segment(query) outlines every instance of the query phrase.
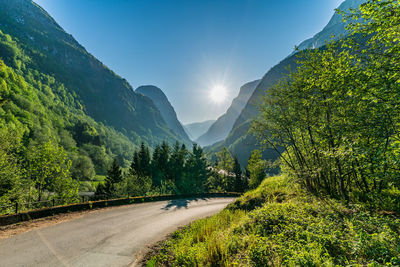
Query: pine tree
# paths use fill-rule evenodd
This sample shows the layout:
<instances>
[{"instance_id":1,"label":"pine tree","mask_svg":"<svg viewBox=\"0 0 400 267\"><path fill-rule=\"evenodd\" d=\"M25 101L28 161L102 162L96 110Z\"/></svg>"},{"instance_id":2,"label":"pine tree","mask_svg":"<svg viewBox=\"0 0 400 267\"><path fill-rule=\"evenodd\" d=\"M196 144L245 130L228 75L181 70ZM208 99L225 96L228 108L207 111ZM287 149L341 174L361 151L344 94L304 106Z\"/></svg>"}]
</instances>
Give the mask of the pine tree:
<instances>
[{"instance_id":1,"label":"pine tree","mask_svg":"<svg viewBox=\"0 0 400 267\"><path fill-rule=\"evenodd\" d=\"M194 144L193 146L192 153L190 153L185 169L184 178L178 186L182 193L201 193L205 191L205 187L209 176L209 172L207 169L207 162L204 154L202 148Z\"/></svg>"},{"instance_id":2,"label":"pine tree","mask_svg":"<svg viewBox=\"0 0 400 267\"><path fill-rule=\"evenodd\" d=\"M243 183L241 167L239 162L237 156L234 157L233 168L232 172L233 171L235 178L233 189L233 191L238 192L242 192L246 189L243 187Z\"/></svg>"},{"instance_id":3,"label":"pine tree","mask_svg":"<svg viewBox=\"0 0 400 267\"><path fill-rule=\"evenodd\" d=\"M169 161L170 169L169 176L175 183L179 183L179 182L182 178L184 170L186 158L188 153L184 144L180 145L177 141L174 146L174 148L170 158L170 163Z\"/></svg>"},{"instance_id":4,"label":"pine tree","mask_svg":"<svg viewBox=\"0 0 400 267\"><path fill-rule=\"evenodd\" d=\"M140 150L138 154L139 160L138 158L139 165L139 169L138 167L137 174L140 176L150 176L151 172L150 159L150 155L149 148L143 143L142 142Z\"/></svg>"},{"instance_id":5,"label":"pine tree","mask_svg":"<svg viewBox=\"0 0 400 267\"><path fill-rule=\"evenodd\" d=\"M170 171L169 165L170 155L170 148L168 144L164 141L161 145L160 155L159 162L159 167L165 178L166 179L171 179L169 171Z\"/></svg>"},{"instance_id":6,"label":"pine tree","mask_svg":"<svg viewBox=\"0 0 400 267\"><path fill-rule=\"evenodd\" d=\"M140 164L139 155L138 151L135 151L134 154L132 162L130 168L130 172L133 173L137 174L140 168Z\"/></svg>"},{"instance_id":7,"label":"pine tree","mask_svg":"<svg viewBox=\"0 0 400 267\"><path fill-rule=\"evenodd\" d=\"M161 147L158 145L157 145L154 150L152 157L151 166L152 173L151 174L152 182L154 186L160 186L162 182L165 178L163 173L161 170L162 165L161 160Z\"/></svg>"},{"instance_id":8,"label":"pine tree","mask_svg":"<svg viewBox=\"0 0 400 267\"><path fill-rule=\"evenodd\" d=\"M106 178L104 186L100 184L97 189L96 192L97 195L101 195L104 194L108 196L112 196L115 195L116 187L115 189L116 184L117 184L123 181L122 171L116 159L114 159L109 169L108 169Z\"/></svg>"}]
</instances>

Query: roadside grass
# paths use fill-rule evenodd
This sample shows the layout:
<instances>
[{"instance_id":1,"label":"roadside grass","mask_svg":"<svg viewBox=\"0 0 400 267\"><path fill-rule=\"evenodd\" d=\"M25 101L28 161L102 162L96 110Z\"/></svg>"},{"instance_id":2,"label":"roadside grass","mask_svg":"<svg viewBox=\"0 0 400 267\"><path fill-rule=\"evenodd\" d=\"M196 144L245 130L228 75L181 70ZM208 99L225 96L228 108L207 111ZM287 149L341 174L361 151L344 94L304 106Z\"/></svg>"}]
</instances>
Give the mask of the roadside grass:
<instances>
[{"instance_id":1,"label":"roadside grass","mask_svg":"<svg viewBox=\"0 0 400 267\"><path fill-rule=\"evenodd\" d=\"M346 207L342 204L333 200L323 200L310 195L288 182L284 176L269 177L256 189L247 193L218 214L209 218L196 221L190 225L177 231L167 240L162 243L157 255L153 256L146 266L344 266L400 266L400 219L392 215L374 213L360 206Z\"/></svg>"}]
</instances>

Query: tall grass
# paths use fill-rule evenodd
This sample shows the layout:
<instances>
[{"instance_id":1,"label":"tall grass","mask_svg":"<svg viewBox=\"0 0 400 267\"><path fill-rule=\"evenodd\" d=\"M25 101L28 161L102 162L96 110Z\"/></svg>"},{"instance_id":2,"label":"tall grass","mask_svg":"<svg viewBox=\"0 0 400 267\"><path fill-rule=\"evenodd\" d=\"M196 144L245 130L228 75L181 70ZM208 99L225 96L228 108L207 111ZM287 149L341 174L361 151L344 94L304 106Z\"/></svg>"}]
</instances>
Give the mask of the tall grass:
<instances>
[{"instance_id":1,"label":"tall grass","mask_svg":"<svg viewBox=\"0 0 400 267\"><path fill-rule=\"evenodd\" d=\"M355 206L350 209L335 201L323 201L307 194L299 188L293 186L282 176L267 178L259 188L249 192L215 216L197 221L173 234L172 238L164 242L160 253L150 260L147 266L338 266L344 265L361 266L400 266L400 220L392 215L383 215L371 212L360 206Z\"/></svg>"}]
</instances>

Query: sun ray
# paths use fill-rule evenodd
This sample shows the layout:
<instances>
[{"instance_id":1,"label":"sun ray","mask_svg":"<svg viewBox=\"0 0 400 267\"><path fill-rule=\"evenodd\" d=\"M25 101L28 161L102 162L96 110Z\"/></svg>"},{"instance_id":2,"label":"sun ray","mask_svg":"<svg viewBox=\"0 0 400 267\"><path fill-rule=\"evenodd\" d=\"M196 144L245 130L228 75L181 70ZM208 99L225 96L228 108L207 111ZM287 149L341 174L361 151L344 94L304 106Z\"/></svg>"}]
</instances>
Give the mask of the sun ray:
<instances>
[{"instance_id":1,"label":"sun ray","mask_svg":"<svg viewBox=\"0 0 400 267\"><path fill-rule=\"evenodd\" d=\"M217 103L224 102L222 101L226 100L227 94L227 92L224 86L218 85L214 87L213 87L211 91L210 92L210 96L211 100Z\"/></svg>"}]
</instances>

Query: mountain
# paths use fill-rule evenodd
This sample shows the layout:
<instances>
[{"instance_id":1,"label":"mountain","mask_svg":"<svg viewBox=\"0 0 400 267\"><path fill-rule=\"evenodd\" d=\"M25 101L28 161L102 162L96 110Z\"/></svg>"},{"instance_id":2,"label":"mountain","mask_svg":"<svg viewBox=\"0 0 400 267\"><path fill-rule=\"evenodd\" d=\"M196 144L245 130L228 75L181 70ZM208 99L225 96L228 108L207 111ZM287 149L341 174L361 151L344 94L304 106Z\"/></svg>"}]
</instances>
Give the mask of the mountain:
<instances>
[{"instance_id":1,"label":"mountain","mask_svg":"<svg viewBox=\"0 0 400 267\"><path fill-rule=\"evenodd\" d=\"M67 89L81 105L82 110L96 121L111 127L127 135L131 140L147 142L151 145L164 140L173 141L178 139L167 126L160 112L149 98L135 92L126 80L120 77L89 53L69 34L64 31L45 10L30 0L0 0L0 28L5 34L9 34L18 44L23 51L30 59L31 68L34 68L44 74L51 76L64 85Z\"/></svg>"},{"instance_id":2,"label":"mountain","mask_svg":"<svg viewBox=\"0 0 400 267\"><path fill-rule=\"evenodd\" d=\"M316 48L321 47L325 45L326 41L332 40L337 40L341 38L347 34L345 27L348 23L344 23L342 15L335 13L328 23L321 32L318 33L313 37L302 42L298 47L301 50L308 49L308 48L312 49ZM362 4L368 0L346 0L337 8L342 11L347 11L358 7Z\"/></svg>"},{"instance_id":3,"label":"mountain","mask_svg":"<svg viewBox=\"0 0 400 267\"><path fill-rule=\"evenodd\" d=\"M191 143L191 141L177 117L177 115L173 107L166 96L161 89L155 86L149 85L141 86L136 89L136 93L138 93L148 97L152 100L155 105L161 112L161 114L164 120L169 127L175 134L178 137L183 141L187 143Z\"/></svg>"},{"instance_id":4,"label":"mountain","mask_svg":"<svg viewBox=\"0 0 400 267\"><path fill-rule=\"evenodd\" d=\"M192 140L195 140L207 131L211 125L216 121L214 120L207 120L207 121L195 123L184 125L185 130L188 134Z\"/></svg>"},{"instance_id":5,"label":"mountain","mask_svg":"<svg viewBox=\"0 0 400 267\"><path fill-rule=\"evenodd\" d=\"M256 88L260 81L261 80L258 80L247 83L240 88L239 95L235 98L225 114L218 118L216 122L212 124L206 133L199 137L196 141L199 145L203 146L207 146L223 140L227 137L233 126L236 120L245 106L251 96Z\"/></svg>"},{"instance_id":6,"label":"mountain","mask_svg":"<svg viewBox=\"0 0 400 267\"><path fill-rule=\"evenodd\" d=\"M110 164L114 158L123 166L128 166L136 149L144 142L153 146L165 140L170 143L183 139L169 128L160 111L150 98L135 92L126 80L120 77L89 53L69 34L62 29L47 12L31 0L0 0L0 148L9 139L16 144L20 144L25 152L17 154L22 157L30 151L34 151L38 147L61 147L71 163L71 174L73 178L82 182L83 190L93 190L91 181L98 175L105 175Z\"/></svg>"},{"instance_id":7,"label":"mountain","mask_svg":"<svg viewBox=\"0 0 400 267\"><path fill-rule=\"evenodd\" d=\"M257 104L260 98L266 90L278 82L283 76L288 74L288 68L295 71L296 65L296 55L293 53L269 70L263 77L248 102L235 122L228 136L224 140L204 149L211 155L226 146L233 154L237 155L241 165L245 167L252 150L259 148L259 145L256 139L249 131L253 119L258 115ZM346 35L345 24L342 20L340 15L335 13L326 27L312 38L305 41L299 45L299 49L313 48L320 47L324 45L326 41L330 40L332 34L340 34L336 38L342 37ZM357 8L367 0L346 0L337 9L346 11L350 8ZM277 154L271 150L267 150L263 152L263 158L271 160L276 159Z\"/></svg>"},{"instance_id":8,"label":"mountain","mask_svg":"<svg viewBox=\"0 0 400 267\"><path fill-rule=\"evenodd\" d=\"M233 154L237 156L241 166L246 166L252 151L259 147L257 140L249 131L253 120L258 114L257 107L260 98L265 91L263 88L268 88L276 83L285 75L289 73L287 68L295 68L297 56L293 54L269 70L258 84L255 90L244 108L235 122L227 137L222 141L205 148L205 151L211 154L220 151L223 147L227 147L231 152ZM269 160L274 160L277 158L277 154L272 150L263 151L263 158Z\"/></svg>"}]
</instances>

